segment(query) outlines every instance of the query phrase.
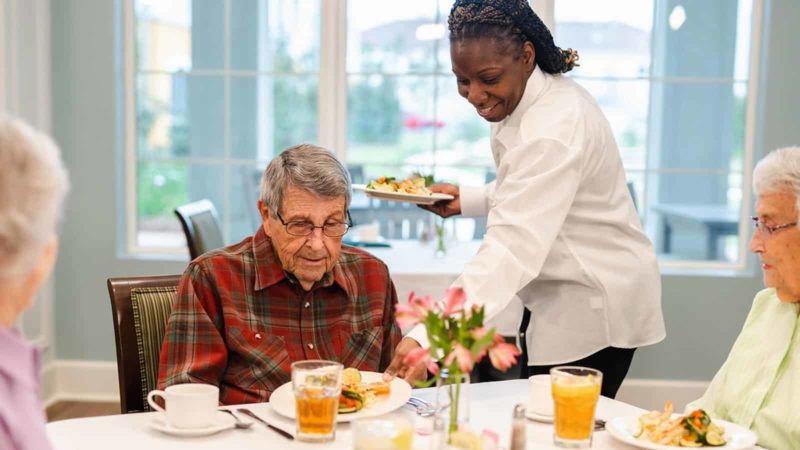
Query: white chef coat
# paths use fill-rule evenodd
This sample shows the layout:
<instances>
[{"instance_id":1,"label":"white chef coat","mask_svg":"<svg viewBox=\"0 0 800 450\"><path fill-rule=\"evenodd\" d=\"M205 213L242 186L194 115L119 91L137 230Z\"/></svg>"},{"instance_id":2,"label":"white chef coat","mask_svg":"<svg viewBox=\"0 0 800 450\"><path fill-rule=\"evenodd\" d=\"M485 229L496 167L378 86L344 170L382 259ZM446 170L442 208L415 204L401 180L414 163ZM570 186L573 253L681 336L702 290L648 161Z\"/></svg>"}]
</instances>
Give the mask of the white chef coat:
<instances>
[{"instance_id":1,"label":"white chef coat","mask_svg":"<svg viewBox=\"0 0 800 450\"><path fill-rule=\"evenodd\" d=\"M652 244L644 234L627 187L624 170L610 125L589 93L568 77L547 75L537 67L529 78L521 101L510 116L491 126L491 146L497 169L496 181L481 187L460 187L461 210L464 215L488 215L487 231L479 251L465 266L463 273L453 284L464 288L469 304L485 305L488 319L493 320L517 295L533 315L526 336L530 365L552 365L581 359L607 347L632 348L653 344L663 340L666 335L661 306L661 286L656 257ZM408 334L424 346L428 345L424 327L420 324Z\"/></svg>"}]
</instances>

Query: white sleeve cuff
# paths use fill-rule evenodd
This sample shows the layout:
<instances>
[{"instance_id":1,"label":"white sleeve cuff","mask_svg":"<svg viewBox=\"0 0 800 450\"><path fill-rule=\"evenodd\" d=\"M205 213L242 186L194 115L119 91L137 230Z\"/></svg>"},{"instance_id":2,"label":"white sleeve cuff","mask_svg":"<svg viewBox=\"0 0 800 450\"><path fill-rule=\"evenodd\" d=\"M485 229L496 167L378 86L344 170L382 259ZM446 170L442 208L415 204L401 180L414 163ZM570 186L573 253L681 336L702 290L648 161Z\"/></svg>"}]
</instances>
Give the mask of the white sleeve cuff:
<instances>
[{"instance_id":1,"label":"white sleeve cuff","mask_svg":"<svg viewBox=\"0 0 800 450\"><path fill-rule=\"evenodd\" d=\"M422 348L426 348L430 347L430 343L427 336L427 331L425 325L420 323L412 328L406 335L404 336L413 339L419 343Z\"/></svg>"},{"instance_id":2,"label":"white sleeve cuff","mask_svg":"<svg viewBox=\"0 0 800 450\"><path fill-rule=\"evenodd\" d=\"M488 185L483 186L459 186L459 194L461 210L461 214L466 217L474 217L485 216L488 214L489 204L489 198L487 194Z\"/></svg>"}]
</instances>

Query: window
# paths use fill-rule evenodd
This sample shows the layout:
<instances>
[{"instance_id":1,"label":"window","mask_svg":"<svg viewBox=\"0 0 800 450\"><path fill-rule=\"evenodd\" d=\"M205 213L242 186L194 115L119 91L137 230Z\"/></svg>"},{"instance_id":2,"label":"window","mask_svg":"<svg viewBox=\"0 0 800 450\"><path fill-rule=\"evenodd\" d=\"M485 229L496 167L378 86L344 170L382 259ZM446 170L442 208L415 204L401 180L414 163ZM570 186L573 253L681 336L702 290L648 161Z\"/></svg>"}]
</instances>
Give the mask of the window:
<instances>
[{"instance_id":1,"label":"window","mask_svg":"<svg viewBox=\"0 0 800 450\"><path fill-rule=\"evenodd\" d=\"M595 2L591 0L557 0L553 2L555 39L559 45L579 49L582 66L570 75L592 93L611 123L644 225L662 260L699 261L743 265L747 239L745 194L750 167L745 162L753 152L745 137L748 102L751 97L749 80L753 9L753 0L723 0L703 2L685 2L677 0L616 0L612 2Z\"/></svg>"},{"instance_id":2,"label":"window","mask_svg":"<svg viewBox=\"0 0 800 450\"><path fill-rule=\"evenodd\" d=\"M346 63L347 95L347 160L359 179L366 181L383 175L405 177L415 172L425 175L434 175L435 180L477 185L494 177L494 164L489 150L488 124L474 113L457 93L450 63L446 23L452 1L417 0L404 2L402 8L390 8L373 0L349 0L347 4L347 48ZM354 220L364 222L375 221L380 224L381 234L397 238L413 238L424 232L431 214L418 208L389 202L368 204L364 197L355 197L353 206ZM470 219L447 219L449 232L458 234L459 239L471 239L482 235L481 222ZM395 220L387 209L399 210Z\"/></svg>"},{"instance_id":3,"label":"window","mask_svg":"<svg viewBox=\"0 0 800 450\"><path fill-rule=\"evenodd\" d=\"M132 84L135 88L133 119L129 129L135 143L131 150L135 174L129 186L129 248L134 251L181 251L185 246L183 234L173 211L176 206L203 198L209 198L218 209L225 239L232 243L253 232L260 221L256 207L258 183L262 169L276 152L294 143L317 141L319 126L320 1L214 0L134 0L133 12Z\"/></svg>"},{"instance_id":4,"label":"window","mask_svg":"<svg viewBox=\"0 0 800 450\"><path fill-rule=\"evenodd\" d=\"M226 240L233 243L256 230L259 220L255 206L260 172L273 155L294 143L313 142L335 150L346 163L356 184L385 174L402 177L417 172L464 184L479 184L494 178L487 126L458 96L450 67L446 22L452 0L410 0L393 9L373 0L130 0L129 86L136 87L129 105L129 171L128 192L129 250L179 252L185 241L171 211L176 205L209 197L219 209ZM558 44L580 50L582 66L569 74L594 95L614 129L640 216L663 261L722 267L742 266L746 247L746 203L752 146L748 144L752 113L751 42L753 15L753 0L723 0L681 3L675 0L537 0L532 3L553 30ZM355 224L379 221L382 234L395 238L416 238L430 224L431 214L406 205L371 202L356 194L352 211ZM480 238L485 220L447 219L448 228L459 239Z\"/></svg>"}]
</instances>

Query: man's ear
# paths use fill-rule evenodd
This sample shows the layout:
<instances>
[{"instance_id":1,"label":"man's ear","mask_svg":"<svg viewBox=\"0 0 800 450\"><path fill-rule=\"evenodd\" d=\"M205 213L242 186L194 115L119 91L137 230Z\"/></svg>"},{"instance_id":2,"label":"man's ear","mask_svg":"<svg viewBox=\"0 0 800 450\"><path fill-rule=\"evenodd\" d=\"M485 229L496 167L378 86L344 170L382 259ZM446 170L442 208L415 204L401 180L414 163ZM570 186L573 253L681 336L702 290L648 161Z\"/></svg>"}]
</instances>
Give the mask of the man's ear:
<instances>
[{"instance_id":1,"label":"man's ear","mask_svg":"<svg viewBox=\"0 0 800 450\"><path fill-rule=\"evenodd\" d=\"M258 200L257 204L262 223L261 225L264 231L267 236L271 236L270 228L269 225L270 221L269 212L269 206L265 204L260 200Z\"/></svg>"}]
</instances>

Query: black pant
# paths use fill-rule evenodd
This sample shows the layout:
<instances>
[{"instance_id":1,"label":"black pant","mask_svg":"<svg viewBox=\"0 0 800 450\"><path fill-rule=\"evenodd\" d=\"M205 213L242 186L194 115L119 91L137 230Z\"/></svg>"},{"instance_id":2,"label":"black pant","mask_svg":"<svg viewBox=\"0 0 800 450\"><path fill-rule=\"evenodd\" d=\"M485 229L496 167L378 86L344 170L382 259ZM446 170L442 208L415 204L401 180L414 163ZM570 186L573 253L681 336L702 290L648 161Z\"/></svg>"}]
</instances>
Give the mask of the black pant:
<instances>
[{"instance_id":1,"label":"black pant","mask_svg":"<svg viewBox=\"0 0 800 450\"><path fill-rule=\"evenodd\" d=\"M627 349L612 347L605 348L585 358L575 361L554 365L542 366L528 365L529 356L525 336L530 319L530 311L526 307L520 327L520 341L522 352L520 359L521 366L520 374L521 378L527 378L533 375L547 374L552 367L571 365L592 368L603 372L603 379L601 391L602 395L610 398L614 398L628 371L636 348Z\"/></svg>"}]
</instances>

